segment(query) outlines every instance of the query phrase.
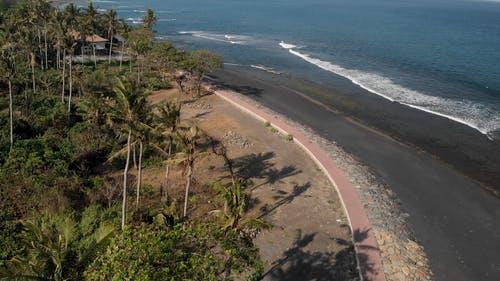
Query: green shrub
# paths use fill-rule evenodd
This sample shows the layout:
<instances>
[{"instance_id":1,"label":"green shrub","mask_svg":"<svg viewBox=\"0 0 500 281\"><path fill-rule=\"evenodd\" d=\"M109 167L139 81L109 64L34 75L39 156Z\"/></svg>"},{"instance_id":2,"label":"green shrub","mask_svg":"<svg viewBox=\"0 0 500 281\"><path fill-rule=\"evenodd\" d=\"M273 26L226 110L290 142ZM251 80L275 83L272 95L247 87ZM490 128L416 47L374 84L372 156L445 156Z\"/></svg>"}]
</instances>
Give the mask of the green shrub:
<instances>
[{"instance_id":1,"label":"green shrub","mask_svg":"<svg viewBox=\"0 0 500 281\"><path fill-rule=\"evenodd\" d=\"M186 226L179 224L168 230L164 230L147 226L128 229L113 239L104 254L98 257L86 271L84 276L88 280L222 280L227 272L247 277L260 275L262 271L262 263L257 257L257 251L250 240L232 233L225 234L208 225Z\"/></svg>"}]
</instances>

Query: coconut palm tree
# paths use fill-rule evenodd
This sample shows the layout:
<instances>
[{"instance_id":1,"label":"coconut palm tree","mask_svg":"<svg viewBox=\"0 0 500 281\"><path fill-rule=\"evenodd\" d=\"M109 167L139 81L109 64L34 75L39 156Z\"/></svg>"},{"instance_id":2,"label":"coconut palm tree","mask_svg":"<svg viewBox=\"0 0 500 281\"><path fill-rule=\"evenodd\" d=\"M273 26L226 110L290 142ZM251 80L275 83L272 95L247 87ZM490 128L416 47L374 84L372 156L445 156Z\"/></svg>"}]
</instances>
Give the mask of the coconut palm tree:
<instances>
[{"instance_id":1,"label":"coconut palm tree","mask_svg":"<svg viewBox=\"0 0 500 281\"><path fill-rule=\"evenodd\" d=\"M108 63L111 64L111 60L113 45L113 38L116 28L118 21L116 17L116 11L113 9L109 9L108 13L105 16L105 18L107 23L108 31L107 29L108 34L108 38L110 43L110 47L109 54Z\"/></svg>"},{"instance_id":2,"label":"coconut palm tree","mask_svg":"<svg viewBox=\"0 0 500 281\"><path fill-rule=\"evenodd\" d=\"M128 42L129 47L134 54L137 62L137 76L138 84L140 81L140 74L141 66L140 61L141 57L150 51L153 45L153 41L154 37L151 31L147 29L137 28L139 29L135 29L128 33Z\"/></svg>"},{"instance_id":3,"label":"coconut palm tree","mask_svg":"<svg viewBox=\"0 0 500 281\"><path fill-rule=\"evenodd\" d=\"M168 185L169 183L170 161L173 153L174 137L177 133L180 122L181 104L173 102L168 102L160 104L157 108L158 110L158 114L156 117L156 123L159 124L158 127L161 131L161 134L167 137L168 143L166 149L161 148L159 149L166 153L166 158L167 158L165 170L165 180L164 184L165 188L165 202L169 203L168 202Z\"/></svg>"},{"instance_id":4,"label":"coconut palm tree","mask_svg":"<svg viewBox=\"0 0 500 281\"><path fill-rule=\"evenodd\" d=\"M1 269L0 275L8 280L53 280L57 281L68 280L81 280L82 276L78 276L92 261L97 253L106 246L114 232L113 226L103 224L93 231L87 234L83 237L78 231L78 224L71 215L55 215L47 214L24 222L23 223L24 230L22 234L22 240L25 246L25 255L15 257L10 260L5 262L5 267ZM81 247L76 247L75 242L83 238L89 243L80 243Z\"/></svg>"},{"instance_id":5,"label":"coconut palm tree","mask_svg":"<svg viewBox=\"0 0 500 281\"><path fill-rule=\"evenodd\" d=\"M190 188L194 171L194 164L196 159L203 156L207 156L207 152L200 153L196 153L197 140L199 137L199 128L194 125L188 128L183 128L177 131L176 135L175 135L178 151L175 155L175 158L170 162L183 163L186 176L185 191L183 214L184 217L187 217L187 213L188 203Z\"/></svg>"},{"instance_id":6,"label":"coconut palm tree","mask_svg":"<svg viewBox=\"0 0 500 281\"><path fill-rule=\"evenodd\" d=\"M0 71L2 74L1 76L7 80L9 93L9 117L10 139L10 149L13 145L13 103L12 88L12 84L16 70L15 65L16 64L15 59L16 47L11 36L7 33L0 33L0 40L3 44L0 47Z\"/></svg>"},{"instance_id":7,"label":"coconut palm tree","mask_svg":"<svg viewBox=\"0 0 500 281\"><path fill-rule=\"evenodd\" d=\"M151 30L154 25L156 24L157 20L156 15L155 17L154 12L152 9L148 8L146 14L143 18L143 21L144 27L150 30Z\"/></svg>"},{"instance_id":8,"label":"coconut palm tree","mask_svg":"<svg viewBox=\"0 0 500 281\"><path fill-rule=\"evenodd\" d=\"M111 105L111 110L110 115L111 119L118 129L127 134L127 144L125 149L127 157L123 174L123 187L122 210L122 219L121 228L124 229L125 225L126 213L127 179L130 159L131 143L132 134L143 126L140 121L140 118L148 111L146 98L144 96L142 90L125 78L119 78L115 87L114 91L116 95L114 101ZM118 152L123 154L123 151ZM111 157L116 157L117 154Z\"/></svg>"},{"instance_id":9,"label":"coconut palm tree","mask_svg":"<svg viewBox=\"0 0 500 281\"><path fill-rule=\"evenodd\" d=\"M94 64L95 68L97 66L95 45L93 41L95 33L97 32L96 27L98 20L99 14L96 8L94 7L92 2L89 2L88 6L84 13L83 18L83 27L86 28L86 31L90 31L92 40L91 45L92 45L93 57Z\"/></svg>"}]
</instances>

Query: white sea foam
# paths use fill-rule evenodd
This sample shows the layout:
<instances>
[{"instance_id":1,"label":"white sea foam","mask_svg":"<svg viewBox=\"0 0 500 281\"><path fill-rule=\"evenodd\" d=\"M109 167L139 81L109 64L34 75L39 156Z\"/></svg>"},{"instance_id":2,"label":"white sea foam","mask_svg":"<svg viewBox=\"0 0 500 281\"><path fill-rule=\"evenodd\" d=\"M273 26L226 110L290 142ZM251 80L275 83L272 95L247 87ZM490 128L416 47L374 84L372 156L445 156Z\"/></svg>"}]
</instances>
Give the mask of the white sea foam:
<instances>
[{"instance_id":1,"label":"white sea foam","mask_svg":"<svg viewBox=\"0 0 500 281\"><path fill-rule=\"evenodd\" d=\"M165 19L159 19L156 21L161 22L168 22L175 21L178 19L172 18L169 18Z\"/></svg>"},{"instance_id":2,"label":"white sea foam","mask_svg":"<svg viewBox=\"0 0 500 281\"><path fill-rule=\"evenodd\" d=\"M138 13L146 13L146 11L144 10L139 10L135 9L134 11L133 9L133 12Z\"/></svg>"},{"instance_id":3,"label":"white sea foam","mask_svg":"<svg viewBox=\"0 0 500 281\"><path fill-rule=\"evenodd\" d=\"M242 35L238 35L220 34L203 31L180 31L179 34L189 34L195 37L201 38L209 40L222 42L230 44L234 44L243 45L247 43L251 38L247 36Z\"/></svg>"},{"instance_id":4,"label":"white sea foam","mask_svg":"<svg viewBox=\"0 0 500 281\"><path fill-rule=\"evenodd\" d=\"M141 23L144 21L140 18L127 18L126 21L133 22L131 23L137 24Z\"/></svg>"},{"instance_id":5,"label":"white sea foam","mask_svg":"<svg viewBox=\"0 0 500 281\"><path fill-rule=\"evenodd\" d=\"M489 133L500 129L500 112L494 108L487 105L481 104L466 100L458 100L447 98L428 95L402 86L397 84L390 79L381 75L353 69L348 69L331 63L294 50L294 45L281 42L280 46L286 49L292 54L322 69L350 79L353 83L368 91L380 96L391 101L400 103L413 108L444 117L471 127L490 137Z\"/></svg>"},{"instance_id":6,"label":"white sea foam","mask_svg":"<svg viewBox=\"0 0 500 281\"><path fill-rule=\"evenodd\" d=\"M225 65L234 66L242 66L244 65L233 63L224 62L223 64Z\"/></svg>"},{"instance_id":7,"label":"white sea foam","mask_svg":"<svg viewBox=\"0 0 500 281\"><path fill-rule=\"evenodd\" d=\"M273 74L279 75L282 73L280 72L279 72L270 67L268 67L261 65L251 65L251 67L257 69L265 71Z\"/></svg>"},{"instance_id":8,"label":"white sea foam","mask_svg":"<svg viewBox=\"0 0 500 281\"><path fill-rule=\"evenodd\" d=\"M291 44L286 43L283 41L282 41L278 44L282 47L286 49L290 49L297 48L298 46Z\"/></svg>"}]
</instances>

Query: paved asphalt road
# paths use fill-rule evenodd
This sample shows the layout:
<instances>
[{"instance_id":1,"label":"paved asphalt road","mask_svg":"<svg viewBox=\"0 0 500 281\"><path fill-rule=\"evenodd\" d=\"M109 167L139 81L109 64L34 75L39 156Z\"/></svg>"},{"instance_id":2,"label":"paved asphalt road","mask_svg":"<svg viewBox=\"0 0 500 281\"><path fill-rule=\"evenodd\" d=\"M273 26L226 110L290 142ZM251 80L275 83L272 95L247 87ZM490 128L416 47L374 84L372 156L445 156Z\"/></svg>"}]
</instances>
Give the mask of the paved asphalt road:
<instances>
[{"instance_id":1,"label":"paved asphalt road","mask_svg":"<svg viewBox=\"0 0 500 281\"><path fill-rule=\"evenodd\" d=\"M424 247L429 258L436 281L467 281L500 280L500 199L483 189L479 184L460 174L447 165L425 153L397 142L383 135L351 121L346 118L308 100L286 88L229 71L218 72L215 80L222 81L225 86L244 93L275 111L285 115L292 119L310 127L325 138L333 140L368 166L396 193L404 208L411 216L407 219L415 232L415 236Z\"/></svg>"}]
</instances>

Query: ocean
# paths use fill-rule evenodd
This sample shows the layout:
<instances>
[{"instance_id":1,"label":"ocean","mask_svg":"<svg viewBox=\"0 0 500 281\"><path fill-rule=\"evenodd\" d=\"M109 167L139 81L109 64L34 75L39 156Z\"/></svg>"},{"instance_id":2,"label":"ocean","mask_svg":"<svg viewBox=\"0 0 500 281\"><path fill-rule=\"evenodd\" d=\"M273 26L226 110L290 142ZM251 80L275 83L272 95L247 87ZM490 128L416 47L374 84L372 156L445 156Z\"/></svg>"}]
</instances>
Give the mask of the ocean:
<instances>
[{"instance_id":1,"label":"ocean","mask_svg":"<svg viewBox=\"0 0 500 281\"><path fill-rule=\"evenodd\" d=\"M108 8L116 8L119 16L134 24L139 24L147 8L154 9L158 22L155 28L158 40L168 40L183 48L192 49L209 49L221 54L227 66L252 68L274 75L289 75L310 80L323 85L334 83L334 77L342 76L373 94L404 105L454 120L477 130L490 139L500 137L500 1L459 0L211 0L119 0L113 1L93 1L103 13Z\"/></svg>"}]
</instances>

